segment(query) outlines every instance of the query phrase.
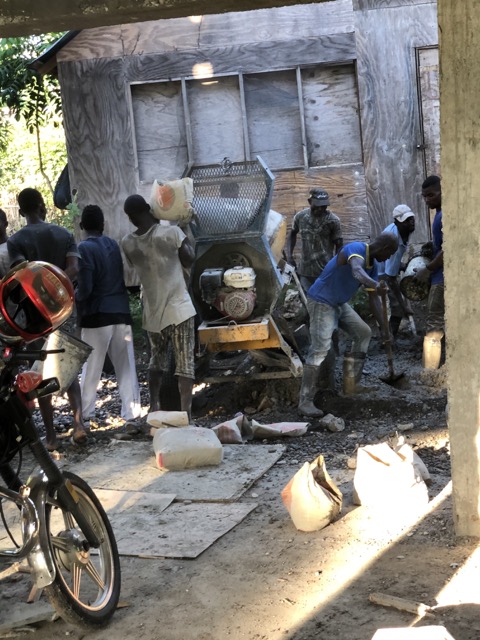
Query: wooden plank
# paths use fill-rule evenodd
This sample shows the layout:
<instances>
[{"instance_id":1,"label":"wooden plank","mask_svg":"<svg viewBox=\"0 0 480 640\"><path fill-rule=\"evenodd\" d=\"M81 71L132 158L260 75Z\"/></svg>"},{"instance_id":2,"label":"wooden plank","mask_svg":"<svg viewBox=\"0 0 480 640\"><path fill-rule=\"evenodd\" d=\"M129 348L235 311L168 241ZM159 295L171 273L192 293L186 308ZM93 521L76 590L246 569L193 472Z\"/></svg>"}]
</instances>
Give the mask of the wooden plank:
<instances>
[{"instance_id":1,"label":"wooden plank","mask_svg":"<svg viewBox=\"0 0 480 640\"><path fill-rule=\"evenodd\" d=\"M182 100L181 83L177 82L131 85L132 105L138 163L139 181L152 183L157 177L167 180L177 178L181 176L188 161L184 112Z\"/></svg>"},{"instance_id":2,"label":"wooden plank","mask_svg":"<svg viewBox=\"0 0 480 640\"><path fill-rule=\"evenodd\" d=\"M273 41L315 37L331 34L353 32L353 16L351 0L335 0L335 2L325 2L270 9L259 9L254 11L223 14L203 15L199 43L200 47L214 44L218 46L233 44L237 45L250 42Z\"/></svg>"},{"instance_id":3,"label":"wooden plank","mask_svg":"<svg viewBox=\"0 0 480 640\"><path fill-rule=\"evenodd\" d=\"M394 8L424 4L433 4L431 0L353 0L353 7L354 11L361 10L369 10L383 8Z\"/></svg>"},{"instance_id":4,"label":"wooden plank","mask_svg":"<svg viewBox=\"0 0 480 640\"><path fill-rule=\"evenodd\" d=\"M284 171L275 173L275 185L272 203L272 208L286 216L288 228L290 230L294 214L298 211L309 206L307 201L310 188L320 186L326 189L330 195L331 204L330 210L340 217L342 226L344 241L365 240L369 239L371 234L367 209L363 169L363 165L359 165L331 167L306 171ZM301 251L301 239L298 238L295 253L298 259Z\"/></svg>"},{"instance_id":5,"label":"wooden plank","mask_svg":"<svg viewBox=\"0 0 480 640\"><path fill-rule=\"evenodd\" d=\"M187 500L202 502L228 502L237 500L249 487L280 459L286 448L282 445L223 445L224 457L222 464L215 466L171 472L164 472L157 468L151 440L143 442L128 441L123 443L115 440L115 446L107 450L95 451L82 462L82 476L94 489L105 488L126 491L134 490L148 494L176 494L176 500ZM76 466L72 461L67 459L64 468L72 469Z\"/></svg>"},{"instance_id":6,"label":"wooden plank","mask_svg":"<svg viewBox=\"0 0 480 640\"><path fill-rule=\"evenodd\" d=\"M196 164L205 164L221 162L225 156L232 161L244 161L244 151L242 113L238 78L226 76L211 81L197 80L188 83L187 95L191 120L193 155L190 159Z\"/></svg>"},{"instance_id":7,"label":"wooden plank","mask_svg":"<svg viewBox=\"0 0 480 640\"><path fill-rule=\"evenodd\" d=\"M225 343L229 344L233 342L237 344L246 341L263 341L268 339L270 334L269 321L266 317L262 322L238 324L228 324L218 325L215 323L203 322L198 328L198 334L200 343L214 346L218 343ZM241 349L237 345L235 349Z\"/></svg>"},{"instance_id":8,"label":"wooden plank","mask_svg":"<svg viewBox=\"0 0 480 640\"><path fill-rule=\"evenodd\" d=\"M369 601L382 606L394 608L398 610L424 617L435 617L431 607L422 603L387 594L376 592L369 594Z\"/></svg>"},{"instance_id":9,"label":"wooden plank","mask_svg":"<svg viewBox=\"0 0 480 640\"><path fill-rule=\"evenodd\" d=\"M303 166L303 156L300 115L298 100L298 94L295 70L290 70L271 73L253 74L244 77L246 110L251 153L252 158L259 154L270 169Z\"/></svg>"},{"instance_id":10,"label":"wooden plank","mask_svg":"<svg viewBox=\"0 0 480 640\"><path fill-rule=\"evenodd\" d=\"M14 628L23 627L40 622L55 620L58 616L52 607L48 602L22 603L9 600L7 607L4 603L0 611L0 632L2 633Z\"/></svg>"},{"instance_id":11,"label":"wooden plank","mask_svg":"<svg viewBox=\"0 0 480 640\"><path fill-rule=\"evenodd\" d=\"M190 18L177 18L166 20L159 20L121 25L121 33L125 56L178 50L191 49L198 47L202 24L202 16L198 20Z\"/></svg>"},{"instance_id":12,"label":"wooden plank","mask_svg":"<svg viewBox=\"0 0 480 640\"><path fill-rule=\"evenodd\" d=\"M58 63L70 61L83 60L99 58L112 58L124 55L124 49L122 39L122 27L118 24L117 26L101 27L83 30L72 40L57 53L57 59Z\"/></svg>"},{"instance_id":13,"label":"wooden plank","mask_svg":"<svg viewBox=\"0 0 480 640\"><path fill-rule=\"evenodd\" d=\"M206 47L201 50L167 52L162 54L148 54L141 56L130 56L125 59L125 77L128 82L149 82L184 76L193 77L195 64L203 64L207 60L215 74L235 73L239 71L246 73L254 73L268 70L277 70L327 62L350 61L356 59L355 33L341 33L313 38L296 39L289 41L270 41L222 47Z\"/></svg>"},{"instance_id":14,"label":"wooden plank","mask_svg":"<svg viewBox=\"0 0 480 640\"><path fill-rule=\"evenodd\" d=\"M438 44L436 4L421 4L392 9L380 9L373 11L359 11L355 12L358 60L357 61L367 200L373 235L381 232L391 220L391 213L397 204L404 203L410 206L417 215L417 229L412 239L414 243L429 240L429 220L426 208L421 197L421 185L424 178L423 152L416 147L422 142L416 75L415 48Z\"/></svg>"},{"instance_id":15,"label":"wooden plank","mask_svg":"<svg viewBox=\"0 0 480 640\"><path fill-rule=\"evenodd\" d=\"M438 48L431 48L418 50L418 66L420 95L423 127L423 140L425 147L425 162L427 175L441 175L440 160L440 104Z\"/></svg>"},{"instance_id":16,"label":"wooden plank","mask_svg":"<svg viewBox=\"0 0 480 640\"><path fill-rule=\"evenodd\" d=\"M358 98L354 65L320 67L302 69L303 95L307 140L308 166L312 168L318 166L326 166L334 164L357 163L362 162L362 153Z\"/></svg>"},{"instance_id":17,"label":"wooden plank","mask_svg":"<svg viewBox=\"0 0 480 640\"><path fill-rule=\"evenodd\" d=\"M337 1L242 12L237 12L142 22L84 30L58 53L58 60L62 62L104 57L113 57L121 55L143 55L149 53L158 53L215 46L234 45L264 41L297 39L337 33L353 32L353 14L351 0L335 0Z\"/></svg>"},{"instance_id":18,"label":"wooden plank","mask_svg":"<svg viewBox=\"0 0 480 640\"><path fill-rule=\"evenodd\" d=\"M196 558L221 537L241 522L257 507L257 503L232 503L173 504L159 516L152 499L151 509L147 509L134 505L125 513L114 510L109 513L109 518L116 533L116 538L120 555L148 558ZM135 492L125 492L130 494L134 500ZM153 494L145 494L150 500Z\"/></svg>"}]
</instances>

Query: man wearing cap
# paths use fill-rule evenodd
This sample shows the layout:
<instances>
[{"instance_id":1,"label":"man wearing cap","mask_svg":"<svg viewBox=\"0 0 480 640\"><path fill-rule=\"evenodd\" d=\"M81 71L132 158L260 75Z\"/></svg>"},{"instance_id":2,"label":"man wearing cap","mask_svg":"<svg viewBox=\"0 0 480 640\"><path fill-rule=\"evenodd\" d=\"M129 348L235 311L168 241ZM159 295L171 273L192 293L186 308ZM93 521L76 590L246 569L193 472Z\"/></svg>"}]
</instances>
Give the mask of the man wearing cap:
<instances>
[{"instance_id":1,"label":"man wearing cap","mask_svg":"<svg viewBox=\"0 0 480 640\"><path fill-rule=\"evenodd\" d=\"M293 254L296 245L297 237L300 232L302 242L302 250L300 264L298 271L300 282L306 292L321 273L328 262L343 246L342 230L339 218L326 208L330 205L329 194L321 188L312 188L310 192L309 203L311 208L306 208L296 213L293 220L292 227L287 244L287 257L290 264L296 267L296 263Z\"/></svg>"},{"instance_id":2,"label":"man wearing cap","mask_svg":"<svg viewBox=\"0 0 480 640\"><path fill-rule=\"evenodd\" d=\"M384 229L383 233L390 233L396 236L398 240L398 248L394 254L384 262L379 264L378 270L379 278L384 279L387 283L389 288L388 295L390 303L391 314L390 319L390 328L393 336L397 335L402 318L412 316L413 312L407 299L402 295L397 278L399 273L403 257L407 248L409 239L415 228L415 215L411 209L406 204L400 204L395 207L393 211L393 222Z\"/></svg>"}]
</instances>

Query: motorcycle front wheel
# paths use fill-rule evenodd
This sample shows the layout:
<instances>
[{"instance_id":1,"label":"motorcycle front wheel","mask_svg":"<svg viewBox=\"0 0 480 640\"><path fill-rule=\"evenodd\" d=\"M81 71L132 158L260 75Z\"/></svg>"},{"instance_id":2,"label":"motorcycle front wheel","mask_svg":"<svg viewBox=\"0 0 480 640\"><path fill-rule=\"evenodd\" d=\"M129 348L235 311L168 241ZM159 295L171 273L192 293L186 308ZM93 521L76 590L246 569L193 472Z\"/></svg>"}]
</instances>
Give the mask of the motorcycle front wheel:
<instances>
[{"instance_id":1,"label":"motorcycle front wheel","mask_svg":"<svg viewBox=\"0 0 480 640\"><path fill-rule=\"evenodd\" d=\"M104 510L95 494L88 484L79 477L69 472L63 472L66 479L71 482L78 497L80 508L92 525L102 543L98 549L90 548L72 514L59 506L55 495L51 495L46 505L47 535L56 571L55 580L45 591L53 607L64 620L78 626L94 628L106 625L115 611L119 600L121 580L120 564L117 546L111 525Z\"/></svg>"}]
</instances>

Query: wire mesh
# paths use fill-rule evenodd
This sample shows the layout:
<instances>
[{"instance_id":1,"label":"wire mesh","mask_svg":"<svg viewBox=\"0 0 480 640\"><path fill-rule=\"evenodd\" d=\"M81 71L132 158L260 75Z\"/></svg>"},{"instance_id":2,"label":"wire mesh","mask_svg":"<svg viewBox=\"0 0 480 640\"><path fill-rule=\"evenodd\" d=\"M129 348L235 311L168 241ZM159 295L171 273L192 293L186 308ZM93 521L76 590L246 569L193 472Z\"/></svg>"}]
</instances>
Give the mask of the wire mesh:
<instances>
[{"instance_id":1,"label":"wire mesh","mask_svg":"<svg viewBox=\"0 0 480 640\"><path fill-rule=\"evenodd\" d=\"M194 195L192 204L197 216L194 232L197 237L215 237L251 231L262 233L270 204L273 186L273 177L260 161L229 162L226 158L222 163L215 165L193 166L187 174L193 179Z\"/></svg>"}]
</instances>

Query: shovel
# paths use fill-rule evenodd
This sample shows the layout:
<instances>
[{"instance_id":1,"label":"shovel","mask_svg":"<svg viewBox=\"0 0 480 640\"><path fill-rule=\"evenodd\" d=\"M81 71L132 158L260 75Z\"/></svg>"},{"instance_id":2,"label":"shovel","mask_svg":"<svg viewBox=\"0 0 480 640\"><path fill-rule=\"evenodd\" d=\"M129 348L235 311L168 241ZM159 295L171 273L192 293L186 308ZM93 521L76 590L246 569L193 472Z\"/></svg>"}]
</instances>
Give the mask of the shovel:
<instances>
[{"instance_id":1,"label":"shovel","mask_svg":"<svg viewBox=\"0 0 480 640\"><path fill-rule=\"evenodd\" d=\"M379 377L381 381L391 386L406 389L408 386L408 381L404 372L395 374L393 360L393 351L390 337L384 344L387 355L389 374L388 376ZM389 327L387 303L386 297L388 293L383 292L381 293L383 316L383 321L385 329L390 336Z\"/></svg>"}]
</instances>

